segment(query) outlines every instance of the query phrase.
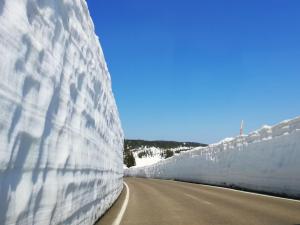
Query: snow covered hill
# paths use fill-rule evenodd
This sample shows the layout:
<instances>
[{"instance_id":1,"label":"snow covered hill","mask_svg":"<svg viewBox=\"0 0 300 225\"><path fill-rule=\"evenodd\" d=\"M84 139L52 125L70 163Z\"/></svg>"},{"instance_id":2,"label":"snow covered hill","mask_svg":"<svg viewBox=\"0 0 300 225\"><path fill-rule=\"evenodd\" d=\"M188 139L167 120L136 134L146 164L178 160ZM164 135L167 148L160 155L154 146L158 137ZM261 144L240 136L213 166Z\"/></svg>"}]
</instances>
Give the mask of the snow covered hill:
<instances>
[{"instance_id":1,"label":"snow covered hill","mask_svg":"<svg viewBox=\"0 0 300 225\"><path fill-rule=\"evenodd\" d=\"M192 142L186 142L164 141L156 141L134 140L125 140L125 153L133 155L135 161L136 167L151 165L156 163L160 161L173 156L192 149L196 147L202 146L203 147L208 145ZM124 157L126 160L126 155Z\"/></svg>"},{"instance_id":2,"label":"snow covered hill","mask_svg":"<svg viewBox=\"0 0 300 225\"><path fill-rule=\"evenodd\" d=\"M279 124L272 127L266 126L259 130L243 136L239 136L235 138L229 138L205 148L198 148L159 162L154 165L127 169L125 171L125 175L130 176L134 176L167 179L173 179L226 186L232 186L259 191L286 195L300 198L300 117L290 120L286 120Z\"/></svg>"},{"instance_id":3,"label":"snow covered hill","mask_svg":"<svg viewBox=\"0 0 300 225\"><path fill-rule=\"evenodd\" d=\"M133 149L132 151L136 162L136 166L138 167L142 166L151 165L165 159L165 158L180 154L181 151L186 151L192 149L189 147L181 146L177 148L166 149L154 147L144 146L137 149Z\"/></svg>"},{"instance_id":4,"label":"snow covered hill","mask_svg":"<svg viewBox=\"0 0 300 225\"><path fill-rule=\"evenodd\" d=\"M98 39L95 34L94 27L85 0L0 0L0 150L0 224L41 224L93 224L111 205L118 196L123 187L123 133L115 101L112 93L111 80Z\"/></svg>"}]
</instances>

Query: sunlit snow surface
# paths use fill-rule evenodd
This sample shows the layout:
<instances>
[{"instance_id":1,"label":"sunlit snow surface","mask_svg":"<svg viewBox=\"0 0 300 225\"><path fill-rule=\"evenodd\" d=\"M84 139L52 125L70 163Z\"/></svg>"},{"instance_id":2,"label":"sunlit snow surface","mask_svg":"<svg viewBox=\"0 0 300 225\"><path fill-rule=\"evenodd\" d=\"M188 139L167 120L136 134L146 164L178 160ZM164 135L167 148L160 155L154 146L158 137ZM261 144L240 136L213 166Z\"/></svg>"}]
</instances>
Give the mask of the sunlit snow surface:
<instances>
[{"instance_id":1,"label":"sunlit snow surface","mask_svg":"<svg viewBox=\"0 0 300 225\"><path fill-rule=\"evenodd\" d=\"M132 149L133 155L135 159L136 165L135 167L139 167L148 166L159 162L160 161L164 160L165 158L162 154L166 149L156 147L152 147L144 146L136 149ZM181 153L176 153L176 151L187 151L191 149L191 147L179 146L181 147L173 148L169 148L167 149L171 151L176 155ZM151 154L152 155L147 155L140 158L138 155L142 152L150 152Z\"/></svg>"},{"instance_id":2,"label":"sunlit snow surface","mask_svg":"<svg viewBox=\"0 0 300 225\"><path fill-rule=\"evenodd\" d=\"M85 0L0 0L0 186L0 224L87 224L91 225L116 199L122 188L123 166L122 152L123 144L123 135L115 102L111 88L111 81L99 42L94 32L94 28Z\"/></svg>"},{"instance_id":3,"label":"sunlit snow surface","mask_svg":"<svg viewBox=\"0 0 300 225\"><path fill-rule=\"evenodd\" d=\"M230 138L208 147L195 149L162 161L150 166L136 168L126 169L125 174L129 176L151 177L151 178L174 179L219 185L240 187L254 190L274 193L279 194L284 194L295 197L300 197L300 117L292 120L288 120L272 127L266 125L261 129L250 134L234 138Z\"/></svg>"}]
</instances>

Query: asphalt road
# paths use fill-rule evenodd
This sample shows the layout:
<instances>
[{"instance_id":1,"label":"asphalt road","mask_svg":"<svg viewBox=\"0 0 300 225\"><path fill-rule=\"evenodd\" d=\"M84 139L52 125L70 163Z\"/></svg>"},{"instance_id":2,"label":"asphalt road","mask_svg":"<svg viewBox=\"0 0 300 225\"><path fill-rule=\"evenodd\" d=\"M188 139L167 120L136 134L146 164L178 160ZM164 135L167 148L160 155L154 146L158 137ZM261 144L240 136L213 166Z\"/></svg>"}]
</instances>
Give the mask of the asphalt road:
<instances>
[{"instance_id":1,"label":"asphalt road","mask_svg":"<svg viewBox=\"0 0 300 225\"><path fill-rule=\"evenodd\" d=\"M121 225L300 225L300 201L291 200L267 196L259 195L203 185L171 181L147 179L131 178L126 178L124 182L128 183L130 196L128 205L121 223ZM117 202L101 220L97 225L111 225L118 214L123 204L126 194L125 189Z\"/></svg>"}]
</instances>

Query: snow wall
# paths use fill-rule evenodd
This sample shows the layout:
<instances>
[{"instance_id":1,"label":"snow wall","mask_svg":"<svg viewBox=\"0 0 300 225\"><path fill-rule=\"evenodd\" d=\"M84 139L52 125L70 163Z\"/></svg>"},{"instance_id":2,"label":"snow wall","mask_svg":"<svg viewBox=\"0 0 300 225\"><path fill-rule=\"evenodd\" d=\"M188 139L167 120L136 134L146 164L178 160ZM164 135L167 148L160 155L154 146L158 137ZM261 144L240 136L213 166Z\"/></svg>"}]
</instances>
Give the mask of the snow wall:
<instances>
[{"instance_id":1,"label":"snow wall","mask_svg":"<svg viewBox=\"0 0 300 225\"><path fill-rule=\"evenodd\" d=\"M123 133L111 87L111 80L97 36L85 0L0 0L0 186L0 224L41 224L85 224L92 225L114 202L122 190L123 174Z\"/></svg>"},{"instance_id":2,"label":"snow wall","mask_svg":"<svg viewBox=\"0 0 300 225\"><path fill-rule=\"evenodd\" d=\"M237 187L252 190L277 194L283 194L292 197L300 198L300 117L295 119L283 122L273 127L266 126L259 130L247 135L225 140L219 143L203 148L199 148L165 160L151 166L141 167L135 167L125 170L125 175L130 176L165 179L173 179L231 187Z\"/></svg>"}]
</instances>

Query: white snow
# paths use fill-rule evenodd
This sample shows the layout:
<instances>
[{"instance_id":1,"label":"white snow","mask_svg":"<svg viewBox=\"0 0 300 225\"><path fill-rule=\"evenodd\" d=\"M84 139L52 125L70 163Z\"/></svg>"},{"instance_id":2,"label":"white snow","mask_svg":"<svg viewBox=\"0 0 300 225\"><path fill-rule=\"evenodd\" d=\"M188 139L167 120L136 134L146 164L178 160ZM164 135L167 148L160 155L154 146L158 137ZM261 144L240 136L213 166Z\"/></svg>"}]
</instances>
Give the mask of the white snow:
<instances>
[{"instance_id":1,"label":"white snow","mask_svg":"<svg viewBox=\"0 0 300 225\"><path fill-rule=\"evenodd\" d=\"M139 167L151 165L156 163L162 160L163 159L162 155L161 157L162 149L156 147L152 147L144 146L143 147L136 149L131 150L135 159L136 165L135 167ZM141 157L137 156L142 152L147 152L152 154Z\"/></svg>"},{"instance_id":2,"label":"white snow","mask_svg":"<svg viewBox=\"0 0 300 225\"><path fill-rule=\"evenodd\" d=\"M85 0L0 0L0 144L0 224L25 224L93 224L111 205L121 192L123 185L123 134L115 101L112 93L111 80L98 38L95 34L93 25Z\"/></svg>"},{"instance_id":3,"label":"white snow","mask_svg":"<svg viewBox=\"0 0 300 225\"><path fill-rule=\"evenodd\" d=\"M155 147L148 146L144 146L136 149L132 149L133 155L135 159L136 165L135 167L139 167L148 166L156 163L160 161L164 160L164 156L162 155L166 149ZM177 155L181 153L176 153L176 151L186 151L191 149L191 147L179 146L181 147L173 148L168 148L168 150L173 151L174 155ZM139 153L143 153L141 152L143 152L151 153L142 157L139 157Z\"/></svg>"},{"instance_id":4,"label":"white snow","mask_svg":"<svg viewBox=\"0 0 300 225\"><path fill-rule=\"evenodd\" d=\"M235 138L230 138L204 148L196 148L192 150L162 161L154 165L136 168L132 168L125 170L125 175L130 176L134 176L165 179L174 179L226 186L233 186L255 190L279 194L284 194L295 197L300 197L300 117L286 121L272 127L266 126L257 131L253 132L248 135L239 136Z\"/></svg>"}]
</instances>

